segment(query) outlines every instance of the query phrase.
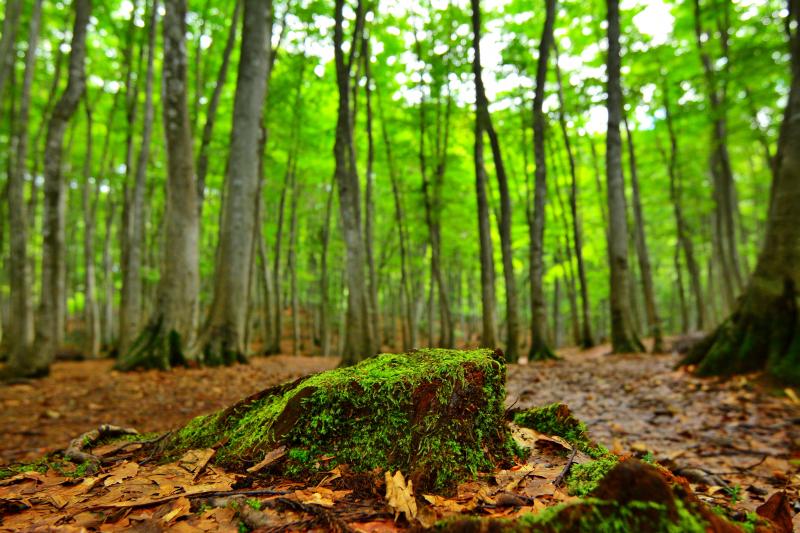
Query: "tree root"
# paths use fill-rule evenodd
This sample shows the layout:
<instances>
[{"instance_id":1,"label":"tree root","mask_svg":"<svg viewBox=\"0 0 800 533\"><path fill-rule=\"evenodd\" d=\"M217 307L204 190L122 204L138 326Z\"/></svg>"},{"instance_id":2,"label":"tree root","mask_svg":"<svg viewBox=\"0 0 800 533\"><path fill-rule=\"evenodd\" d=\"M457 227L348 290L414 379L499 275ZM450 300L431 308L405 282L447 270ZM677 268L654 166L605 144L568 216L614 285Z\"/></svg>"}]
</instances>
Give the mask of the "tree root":
<instances>
[{"instance_id":1,"label":"tree root","mask_svg":"<svg viewBox=\"0 0 800 533\"><path fill-rule=\"evenodd\" d=\"M134 429L121 427L108 424L103 424L97 428L83 434L76 438L71 440L68 446L63 453L64 458L76 464L87 464L87 473L92 474L96 473L99 468L101 462L100 458L83 450L88 447L90 448L103 438L114 437L125 435L139 435L138 431Z\"/></svg>"}]
</instances>

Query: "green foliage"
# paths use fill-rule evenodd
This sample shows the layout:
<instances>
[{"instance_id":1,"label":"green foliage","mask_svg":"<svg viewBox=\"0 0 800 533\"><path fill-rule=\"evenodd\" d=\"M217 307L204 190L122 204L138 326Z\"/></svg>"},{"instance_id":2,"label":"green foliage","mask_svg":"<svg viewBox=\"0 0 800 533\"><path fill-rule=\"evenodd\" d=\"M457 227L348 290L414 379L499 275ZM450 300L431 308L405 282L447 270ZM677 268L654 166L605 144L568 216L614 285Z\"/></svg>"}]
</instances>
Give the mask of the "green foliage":
<instances>
[{"instance_id":1,"label":"green foliage","mask_svg":"<svg viewBox=\"0 0 800 533\"><path fill-rule=\"evenodd\" d=\"M505 365L492 350L461 351L437 349L426 349L398 355L385 354L366 360L357 365L321 373L266 391L221 412L196 418L175 434L166 446L171 452L223 442L216 455L216 461L228 465L241 466L259 461L269 451L282 444L288 448L285 467L286 474L297 475L345 463L359 470L398 469L421 478L432 487L442 488L482 471L490 470L497 461L506 461L519 452L504 423Z\"/></svg>"}]
</instances>

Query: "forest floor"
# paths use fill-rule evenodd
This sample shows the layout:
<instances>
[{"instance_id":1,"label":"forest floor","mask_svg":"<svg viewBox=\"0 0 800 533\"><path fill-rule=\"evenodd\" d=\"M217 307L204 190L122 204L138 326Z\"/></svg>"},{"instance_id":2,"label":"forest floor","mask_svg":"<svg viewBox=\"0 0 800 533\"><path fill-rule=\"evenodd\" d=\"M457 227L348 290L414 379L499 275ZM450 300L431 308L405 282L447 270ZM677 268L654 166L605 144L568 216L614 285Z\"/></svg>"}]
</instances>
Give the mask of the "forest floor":
<instances>
[{"instance_id":1,"label":"forest floor","mask_svg":"<svg viewBox=\"0 0 800 533\"><path fill-rule=\"evenodd\" d=\"M744 512L753 510L781 488L796 495L800 484L800 401L793 391L763 383L754 375L727 380L701 379L676 366L678 355L646 355L607 356L607 345L587 351L564 350L560 361L523 365L508 365L507 405L522 408L560 402L568 404L576 416L585 421L593 438L614 452L654 459L690 481L700 499ZM112 370L110 360L55 363L50 376L37 383L0 386L0 465L34 460L46 453L66 448L69 440L104 423L136 428L142 432L164 431L181 425L195 415L221 408L264 388L311 373L336 367L336 358L278 356L253 359L250 365L207 369L178 369L168 372L120 373ZM223 474L213 470L211 482L227 486ZM34 482L40 486L65 482L37 478ZM169 516L175 520L177 500L170 500ZM233 517L219 515L215 528ZM555 475L561 466L548 463ZM385 524L386 518L375 514L374 519ZM795 527L800 527L800 513L795 518ZM190 479L196 482L198 471Z\"/></svg>"}]
</instances>

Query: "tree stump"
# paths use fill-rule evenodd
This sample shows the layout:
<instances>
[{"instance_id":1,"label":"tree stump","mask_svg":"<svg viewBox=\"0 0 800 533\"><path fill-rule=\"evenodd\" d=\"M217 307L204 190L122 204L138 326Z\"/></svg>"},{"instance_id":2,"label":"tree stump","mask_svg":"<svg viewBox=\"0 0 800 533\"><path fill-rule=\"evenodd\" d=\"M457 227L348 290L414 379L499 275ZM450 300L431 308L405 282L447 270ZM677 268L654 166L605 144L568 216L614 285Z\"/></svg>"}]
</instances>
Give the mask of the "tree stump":
<instances>
[{"instance_id":1,"label":"tree stump","mask_svg":"<svg viewBox=\"0 0 800 533\"><path fill-rule=\"evenodd\" d=\"M470 351L426 349L397 355L383 354L349 367L323 372L257 393L222 411L197 418L164 440L162 453L173 456L192 448L217 447L215 461L229 468L245 470L261 463L272 461L268 468L290 476L329 470L340 464L346 464L356 471L382 470L401 470L420 488L440 489L508 461L518 452L504 419L505 378L506 368L502 352L485 349Z\"/></svg>"}]
</instances>

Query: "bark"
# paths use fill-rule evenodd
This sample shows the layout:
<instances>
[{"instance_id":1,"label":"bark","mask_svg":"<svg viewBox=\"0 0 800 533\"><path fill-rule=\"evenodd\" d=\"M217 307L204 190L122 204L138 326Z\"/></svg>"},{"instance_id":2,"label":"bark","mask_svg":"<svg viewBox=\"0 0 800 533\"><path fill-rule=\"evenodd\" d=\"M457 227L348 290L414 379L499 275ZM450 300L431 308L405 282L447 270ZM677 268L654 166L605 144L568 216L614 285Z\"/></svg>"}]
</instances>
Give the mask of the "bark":
<instances>
[{"instance_id":1,"label":"bark","mask_svg":"<svg viewBox=\"0 0 800 533\"><path fill-rule=\"evenodd\" d=\"M715 210L716 252L723 268L723 283L726 300L730 306L743 285L737 245L735 225L737 208L735 186L727 143L727 123L726 110L727 89L725 79L720 80L706 46L705 41L708 37L703 28L700 0L693 0L694 12L694 24L696 43L705 77L708 101L711 114L713 118L712 137L712 151L710 167L714 191ZM726 64L730 62L727 55L728 43L728 24L720 27L720 44ZM729 10L729 2L726 0L722 8L715 7L715 9Z\"/></svg>"},{"instance_id":2,"label":"bark","mask_svg":"<svg viewBox=\"0 0 800 533\"><path fill-rule=\"evenodd\" d=\"M222 55L222 61L217 76L213 92L208 104L197 160L197 184L198 206L198 216L201 221L205 194L205 184L208 168L209 147L211 142L216 121L216 116L221 96L227 77L230 61L230 57L236 41L239 14L241 10L242 0L236 0L229 31ZM196 95L199 102L200 95Z\"/></svg>"},{"instance_id":3,"label":"bark","mask_svg":"<svg viewBox=\"0 0 800 533\"><path fill-rule=\"evenodd\" d=\"M701 332L708 324L704 302L699 266L694 251L689 228L682 209L682 189L680 171L678 166L679 158L679 147L672 116L668 88L668 84L665 79L663 90L663 95L666 121L670 140L670 151L668 163L668 172L670 179L670 195L677 229L679 244L684 256L689 274L689 281L695 304L696 314L696 329Z\"/></svg>"},{"instance_id":4,"label":"bark","mask_svg":"<svg viewBox=\"0 0 800 533\"><path fill-rule=\"evenodd\" d=\"M380 352L382 343L381 338L382 324L378 293L378 280L374 255L374 236L375 214L374 185L375 179L373 167L375 154L373 128L372 91L371 85L372 81L370 68L371 58L368 35L364 32L361 47L362 57L366 82L365 90L366 96L366 119L367 149L367 159L366 170L364 239L368 273L368 283L369 323L374 324L374 350Z\"/></svg>"},{"instance_id":5,"label":"bark","mask_svg":"<svg viewBox=\"0 0 800 533\"><path fill-rule=\"evenodd\" d=\"M102 263L103 267L103 284L104 288L103 319L102 324L103 332L102 337L104 345L108 347L112 346L115 337L114 318L114 279L111 248L112 242L112 232L113 222L115 218L116 204L109 195L108 204L105 222L105 233L103 243Z\"/></svg>"},{"instance_id":6,"label":"bark","mask_svg":"<svg viewBox=\"0 0 800 533\"><path fill-rule=\"evenodd\" d=\"M578 207L578 182L575 159L568 131L565 110L565 104L562 77L558 61L558 49L554 45L555 59L555 65L558 87L559 109L559 123L568 159L571 179L569 200L572 222L573 242L576 260L581 299L581 318L580 341L581 346L586 349L591 348L594 344L591 322L591 306L589 296L585 265L583 255L583 236L581 220Z\"/></svg>"},{"instance_id":7,"label":"bark","mask_svg":"<svg viewBox=\"0 0 800 533\"><path fill-rule=\"evenodd\" d=\"M219 251L215 274L214 293L207 326L201 344L205 362L212 364L246 361L247 347L244 343L247 315L254 226L256 222L256 203L259 179L259 154L262 112L266 93L269 52L268 44L271 40L270 4L259 0L244 0L244 9L241 48L235 97L228 169L225 184L219 240Z\"/></svg>"},{"instance_id":8,"label":"bark","mask_svg":"<svg viewBox=\"0 0 800 533\"><path fill-rule=\"evenodd\" d=\"M780 380L795 384L800 383L800 291L800 214L797 208L800 196L800 75L800 1L789 0L787 27L790 31L791 67L791 80L788 100L780 132L776 157L776 170L768 218L767 233L755 270L735 310L719 328L695 348L685 362L698 363L700 374L729 374L764 369Z\"/></svg>"},{"instance_id":9,"label":"bark","mask_svg":"<svg viewBox=\"0 0 800 533\"><path fill-rule=\"evenodd\" d=\"M339 195L340 217L346 253L345 273L348 298L345 335L342 353L342 365L350 365L371 355L373 349L372 328L368 321L367 287L364 264L364 247L361 216L360 187L356 165L350 99L350 88L353 58L356 47L352 45L350 57L346 59L342 48L344 40L344 0L335 0L334 39L336 75L339 100L334 151L335 159L335 172ZM364 8L359 0L354 31L354 41L360 35L364 22Z\"/></svg>"},{"instance_id":10,"label":"bark","mask_svg":"<svg viewBox=\"0 0 800 533\"><path fill-rule=\"evenodd\" d=\"M628 242L624 182L622 171L622 151L620 129L622 110L622 96L620 76L621 65L620 54L620 27L619 0L607 0L608 14L608 53L607 66L608 86L607 90L608 126L606 156L606 167L609 226L608 236L610 267L610 302L612 349L614 353L630 353L643 351L643 347L634 330L629 293Z\"/></svg>"},{"instance_id":11,"label":"bark","mask_svg":"<svg viewBox=\"0 0 800 533\"><path fill-rule=\"evenodd\" d=\"M38 45L42 0L35 0L31 16L22 89L20 97L19 115L13 143L16 149L14 163L10 167L7 186L10 234L8 269L10 304L7 331L9 354L8 364L14 374L25 367L34 343L34 330L31 285L27 248L28 224L28 215L24 198L25 194L24 190L29 138L28 125L30 111L31 91L35 68L36 52Z\"/></svg>"},{"instance_id":12,"label":"bark","mask_svg":"<svg viewBox=\"0 0 800 533\"><path fill-rule=\"evenodd\" d=\"M133 187L126 203L124 227L125 235L123 241L125 248L122 265L122 287L121 291L118 347L119 353L125 354L129 351L131 344L142 329L143 308L142 301L142 257L144 250L145 228L144 205L145 201L146 183L154 116L153 90L154 78L154 68L158 15L158 1L154 0L150 12L148 25L147 68L145 82L145 99L141 143L136 164Z\"/></svg>"},{"instance_id":13,"label":"bark","mask_svg":"<svg viewBox=\"0 0 800 533\"><path fill-rule=\"evenodd\" d=\"M645 223L640 196L635 148L633 138L627 118L623 113L629 157L629 163L632 192L634 219L635 224L634 237L640 272L645 308L645 312L649 333L653 337L653 343L652 353L664 353L664 347L661 321L657 310L652 272L646 238Z\"/></svg>"},{"instance_id":14,"label":"bark","mask_svg":"<svg viewBox=\"0 0 800 533\"><path fill-rule=\"evenodd\" d=\"M545 144L546 117L543 108L546 90L548 63L553 40L553 30L556 14L556 0L546 0L546 16L539 48L535 93L533 105L533 134L535 167L534 190L534 202L528 217L530 238L531 333L531 344L528 360L543 360L555 358L555 354L547 343L545 332L547 323L543 282L544 264L544 246L545 212L547 189L547 168Z\"/></svg>"},{"instance_id":15,"label":"bark","mask_svg":"<svg viewBox=\"0 0 800 533\"><path fill-rule=\"evenodd\" d=\"M15 54L16 35L22 10L23 0L7 0L5 7L5 13L3 21L2 34L0 38L0 101L4 95L5 84L13 66ZM2 113L2 106L0 106L0 113ZM2 119L2 115L0 115L0 120Z\"/></svg>"},{"instance_id":16,"label":"bark","mask_svg":"<svg viewBox=\"0 0 800 533\"><path fill-rule=\"evenodd\" d=\"M101 337L100 326L100 316L96 293L95 250L94 246L97 200L90 183L98 178L92 179L92 157L93 153L92 132L92 112L87 97L85 100L87 125L86 130L86 151L83 175L82 203L84 219L83 218L84 229L83 233L84 245L84 327L85 342L83 351L86 357L93 358L99 357ZM97 185L93 189L97 192Z\"/></svg>"},{"instance_id":17,"label":"bark","mask_svg":"<svg viewBox=\"0 0 800 533\"><path fill-rule=\"evenodd\" d=\"M41 294L34 350L23 365L19 365L17 374L36 376L47 374L65 327L65 318L62 306L66 296L65 269L66 192L62 168L63 142L66 129L76 110L85 88L84 62L86 54L86 32L91 9L90 0L74 0L75 15L69 60L67 85L54 107L48 126L44 162L44 204L42 253Z\"/></svg>"},{"instance_id":18,"label":"bark","mask_svg":"<svg viewBox=\"0 0 800 533\"><path fill-rule=\"evenodd\" d=\"M298 224L298 198L300 191L295 168L292 173L292 188L291 192L292 196L290 208L289 248L287 262L287 268L289 272L290 282L290 295L292 314L292 349L293 355L299 355L302 349L300 333L300 310L299 297L297 285L297 270Z\"/></svg>"},{"instance_id":19,"label":"bark","mask_svg":"<svg viewBox=\"0 0 800 533\"><path fill-rule=\"evenodd\" d=\"M476 190L478 210L479 241L480 245L482 324L481 345L494 348L497 344L497 336L494 257L490 224L490 217L487 190L487 176L484 159L484 143L483 136L486 129L484 107L485 93L482 82L481 73L482 69L480 61L480 0L471 0L473 36L473 74L475 78L476 92L475 140L474 149L474 158L476 177Z\"/></svg>"},{"instance_id":20,"label":"bark","mask_svg":"<svg viewBox=\"0 0 800 533\"><path fill-rule=\"evenodd\" d=\"M416 346L416 332L413 301L411 294L411 287L407 230L397 167L395 162L386 118L383 112L383 106L379 104L381 127L394 204L394 208L400 252L400 266L401 270L400 289L402 304L402 327L403 351L408 351Z\"/></svg>"},{"instance_id":21,"label":"bark","mask_svg":"<svg viewBox=\"0 0 800 533\"><path fill-rule=\"evenodd\" d=\"M328 288L329 284L328 261L332 208L335 184L331 183L328 191L325 210L325 216L321 236L321 243L322 247L321 254L320 277L320 308L319 312L320 318L320 340L322 355L326 357L330 355L330 335L329 314L329 303Z\"/></svg>"},{"instance_id":22,"label":"bark","mask_svg":"<svg viewBox=\"0 0 800 533\"><path fill-rule=\"evenodd\" d=\"M164 53L162 71L164 88L163 109L167 159L167 205L163 225L165 233L164 249L169 251L163 258L154 311L148 324L133 344L127 354L123 354L117 365L123 369L142 367L168 368L172 365L196 363L197 358L193 350L196 322L199 283L198 260L198 215L193 152L187 99L186 16L186 0L167 0L163 24Z\"/></svg>"}]
</instances>

